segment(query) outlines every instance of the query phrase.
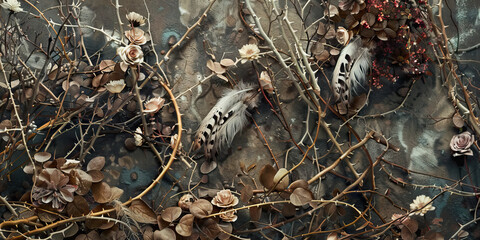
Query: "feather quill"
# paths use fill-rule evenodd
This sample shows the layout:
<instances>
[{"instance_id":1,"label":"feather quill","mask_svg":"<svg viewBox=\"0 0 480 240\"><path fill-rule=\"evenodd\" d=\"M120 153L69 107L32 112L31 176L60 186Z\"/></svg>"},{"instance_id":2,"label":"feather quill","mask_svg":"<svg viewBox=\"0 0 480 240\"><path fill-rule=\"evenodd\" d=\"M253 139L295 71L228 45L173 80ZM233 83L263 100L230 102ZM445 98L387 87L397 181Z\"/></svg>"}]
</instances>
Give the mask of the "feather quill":
<instances>
[{"instance_id":1,"label":"feather quill","mask_svg":"<svg viewBox=\"0 0 480 240\"><path fill-rule=\"evenodd\" d=\"M208 159L215 158L220 151L230 146L236 134L242 130L247 125L249 113L248 110L257 106L259 99L258 90L254 87L243 84L239 84L236 88L228 91L220 98L216 104L202 121L198 130L197 131L194 144L194 150L199 149L203 144L205 156Z\"/></svg>"},{"instance_id":2,"label":"feather quill","mask_svg":"<svg viewBox=\"0 0 480 240\"><path fill-rule=\"evenodd\" d=\"M356 91L364 85L366 81L367 72L371 65L371 55L369 47L362 46L362 41L360 37L358 37L352 41L342 50L334 70L332 79L332 83L335 101L347 107L350 100L352 91Z\"/></svg>"}]
</instances>

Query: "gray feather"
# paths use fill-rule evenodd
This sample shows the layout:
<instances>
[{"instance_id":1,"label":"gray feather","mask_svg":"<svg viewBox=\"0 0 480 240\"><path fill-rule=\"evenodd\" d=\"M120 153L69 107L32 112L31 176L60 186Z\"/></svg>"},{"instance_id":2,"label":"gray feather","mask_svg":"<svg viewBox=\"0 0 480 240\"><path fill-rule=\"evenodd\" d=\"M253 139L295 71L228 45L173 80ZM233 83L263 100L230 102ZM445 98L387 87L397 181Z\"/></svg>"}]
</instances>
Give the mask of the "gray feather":
<instances>
[{"instance_id":1,"label":"gray feather","mask_svg":"<svg viewBox=\"0 0 480 240\"><path fill-rule=\"evenodd\" d=\"M358 37L350 42L341 52L333 73L332 81L332 85L334 92L335 101L347 105L351 98L352 91L354 92L365 85L366 85L366 80L367 72L371 65L371 57L370 48L362 46L361 38Z\"/></svg>"},{"instance_id":2,"label":"gray feather","mask_svg":"<svg viewBox=\"0 0 480 240\"><path fill-rule=\"evenodd\" d=\"M211 158L216 156L221 151L229 147L233 140L236 134L240 132L248 123L248 109L256 107L259 99L258 93L254 87L240 84L236 88L225 93L224 95L210 111L201 123L195 138L194 149L198 149L203 145L206 158Z\"/></svg>"}]
</instances>

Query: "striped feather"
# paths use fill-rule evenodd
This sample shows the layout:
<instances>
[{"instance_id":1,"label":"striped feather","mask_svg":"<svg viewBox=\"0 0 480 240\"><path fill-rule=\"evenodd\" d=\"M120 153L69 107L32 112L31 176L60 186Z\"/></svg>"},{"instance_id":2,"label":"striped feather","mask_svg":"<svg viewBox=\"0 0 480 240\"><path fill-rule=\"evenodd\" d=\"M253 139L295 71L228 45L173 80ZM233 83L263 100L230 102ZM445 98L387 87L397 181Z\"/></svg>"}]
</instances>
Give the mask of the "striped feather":
<instances>
[{"instance_id":1,"label":"striped feather","mask_svg":"<svg viewBox=\"0 0 480 240\"><path fill-rule=\"evenodd\" d=\"M351 97L352 91L354 92L366 84L366 80L367 72L371 65L371 57L370 48L362 46L362 41L360 37L358 37L352 41L342 50L334 70L332 81L334 96L336 102L348 106Z\"/></svg>"},{"instance_id":2,"label":"striped feather","mask_svg":"<svg viewBox=\"0 0 480 240\"><path fill-rule=\"evenodd\" d=\"M203 145L206 159L210 159L217 156L220 151L229 147L237 133L241 131L248 123L248 109L256 107L259 100L258 92L255 87L240 84L235 89L227 91L224 95L210 111L201 123L196 135L194 145L194 150L198 149Z\"/></svg>"}]
</instances>

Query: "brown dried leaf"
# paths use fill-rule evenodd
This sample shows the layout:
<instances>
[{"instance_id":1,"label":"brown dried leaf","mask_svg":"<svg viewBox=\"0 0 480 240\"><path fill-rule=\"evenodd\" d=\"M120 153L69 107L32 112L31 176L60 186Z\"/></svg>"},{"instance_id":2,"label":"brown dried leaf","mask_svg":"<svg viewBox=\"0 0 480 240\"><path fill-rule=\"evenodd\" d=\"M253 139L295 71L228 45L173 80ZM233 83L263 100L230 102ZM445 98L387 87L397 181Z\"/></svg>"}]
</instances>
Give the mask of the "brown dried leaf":
<instances>
[{"instance_id":1,"label":"brown dried leaf","mask_svg":"<svg viewBox=\"0 0 480 240\"><path fill-rule=\"evenodd\" d=\"M459 113L455 113L453 117L452 118L454 126L458 128L462 128L465 124L464 120L463 119Z\"/></svg>"},{"instance_id":2,"label":"brown dried leaf","mask_svg":"<svg viewBox=\"0 0 480 240\"><path fill-rule=\"evenodd\" d=\"M347 27L347 29L352 29L356 27L357 26L358 26L359 22L356 18L351 15L348 15L345 19L345 23Z\"/></svg>"},{"instance_id":3,"label":"brown dried leaf","mask_svg":"<svg viewBox=\"0 0 480 240\"><path fill-rule=\"evenodd\" d=\"M281 191L285 190L288 186L289 185L289 181L288 170L284 168L280 168L274 176L273 181L274 184L276 184L275 188L277 191Z\"/></svg>"},{"instance_id":4,"label":"brown dried leaf","mask_svg":"<svg viewBox=\"0 0 480 240\"><path fill-rule=\"evenodd\" d=\"M192 204L190 207L190 212L196 217L201 219L206 217L207 216L212 213L213 209L213 205L208 201L204 199L199 199L193 203Z\"/></svg>"},{"instance_id":5,"label":"brown dried leaf","mask_svg":"<svg viewBox=\"0 0 480 240\"><path fill-rule=\"evenodd\" d=\"M362 28L360 32L360 34L361 36L366 38L370 38L374 36L375 36L375 31L371 30L372 29Z\"/></svg>"},{"instance_id":6,"label":"brown dried leaf","mask_svg":"<svg viewBox=\"0 0 480 240\"><path fill-rule=\"evenodd\" d=\"M157 223L157 216L153 210L142 200L141 199L137 199L132 201L131 205L129 207L130 212L133 213L129 216L131 217L136 221L142 223L153 224Z\"/></svg>"},{"instance_id":7,"label":"brown dried leaf","mask_svg":"<svg viewBox=\"0 0 480 240\"><path fill-rule=\"evenodd\" d=\"M154 233L154 240L171 240L176 239L176 235L174 231L172 229L168 228L164 228L164 229L160 231L158 230L157 229Z\"/></svg>"},{"instance_id":8,"label":"brown dried leaf","mask_svg":"<svg viewBox=\"0 0 480 240\"><path fill-rule=\"evenodd\" d=\"M34 155L34 160L41 163L48 161L51 157L51 153L47 152L39 152Z\"/></svg>"},{"instance_id":9,"label":"brown dried leaf","mask_svg":"<svg viewBox=\"0 0 480 240\"><path fill-rule=\"evenodd\" d=\"M82 170L78 169L75 169L70 172L70 177L73 183L73 184L78 186L77 190L75 192L80 195L84 195L88 193L90 191L92 184L92 177L88 174Z\"/></svg>"},{"instance_id":10,"label":"brown dried leaf","mask_svg":"<svg viewBox=\"0 0 480 240\"><path fill-rule=\"evenodd\" d=\"M270 165L266 165L260 170L259 177L260 182L265 188L269 189L273 188L274 184L274 182L273 180L275 175L277 171Z\"/></svg>"},{"instance_id":11,"label":"brown dried leaf","mask_svg":"<svg viewBox=\"0 0 480 240\"><path fill-rule=\"evenodd\" d=\"M253 221L258 221L260 219L262 211L262 208L260 207L251 207L249 208L250 220ZM254 198L249 204L251 204L249 205L256 204L260 203L260 200L258 198Z\"/></svg>"},{"instance_id":12,"label":"brown dried leaf","mask_svg":"<svg viewBox=\"0 0 480 240\"><path fill-rule=\"evenodd\" d=\"M230 239L231 235L227 233L232 233L233 229L233 227L231 223L218 223L218 227L222 229L222 230L226 232L226 233L221 232L218 236L219 239L222 240Z\"/></svg>"},{"instance_id":13,"label":"brown dried leaf","mask_svg":"<svg viewBox=\"0 0 480 240\"><path fill-rule=\"evenodd\" d=\"M403 222L404 227L408 228L411 231L409 232L415 233L418 229L418 222L416 220L409 218L404 221Z\"/></svg>"},{"instance_id":14,"label":"brown dried leaf","mask_svg":"<svg viewBox=\"0 0 480 240\"><path fill-rule=\"evenodd\" d=\"M92 178L92 182L95 183L101 182L104 178L104 176L103 172L102 172L98 170L91 170L87 172Z\"/></svg>"},{"instance_id":15,"label":"brown dried leaf","mask_svg":"<svg viewBox=\"0 0 480 240\"><path fill-rule=\"evenodd\" d=\"M51 208L53 207L49 204L41 204L37 209L37 215L41 221L46 222L46 223L53 222L59 218L59 215L57 214L52 214L49 212L57 212L57 209Z\"/></svg>"},{"instance_id":16,"label":"brown dried leaf","mask_svg":"<svg viewBox=\"0 0 480 240\"><path fill-rule=\"evenodd\" d=\"M215 239L220 233L221 232L219 227L216 221L211 218L204 220L202 227L201 225L201 228L202 232L206 234L209 240L210 239Z\"/></svg>"},{"instance_id":17,"label":"brown dried leaf","mask_svg":"<svg viewBox=\"0 0 480 240\"><path fill-rule=\"evenodd\" d=\"M101 80L103 78L103 74L97 74L92 80L92 86L96 88L100 86Z\"/></svg>"},{"instance_id":18,"label":"brown dried leaf","mask_svg":"<svg viewBox=\"0 0 480 240\"><path fill-rule=\"evenodd\" d=\"M297 180L293 182L292 183L289 187L289 190L293 191L294 190L297 188L301 188L308 189L308 185L309 186L307 181L303 179L298 179L300 180Z\"/></svg>"},{"instance_id":19,"label":"brown dried leaf","mask_svg":"<svg viewBox=\"0 0 480 240\"><path fill-rule=\"evenodd\" d=\"M75 240L101 240L100 236L97 231L93 230L91 231L87 234L81 234L76 237Z\"/></svg>"},{"instance_id":20,"label":"brown dried leaf","mask_svg":"<svg viewBox=\"0 0 480 240\"><path fill-rule=\"evenodd\" d=\"M319 22L318 28L317 30L317 34L321 35L322 37L325 33L326 35L326 28L324 23L323 22Z\"/></svg>"},{"instance_id":21,"label":"brown dried leaf","mask_svg":"<svg viewBox=\"0 0 480 240\"><path fill-rule=\"evenodd\" d=\"M162 219L167 222L171 222L175 221L179 216L180 218L181 212L182 214L182 209L179 207L169 207L165 209L164 209L162 213L161 214Z\"/></svg>"},{"instance_id":22,"label":"brown dried leaf","mask_svg":"<svg viewBox=\"0 0 480 240\"><path fill-rule=\"evenodd\" d=\"M98 183L94 183L91 188L93 195L95 201L99 203L107 203L110 201L112 194L110 186L106 183L105 182L102 182Z\"/></svg>"},{"instance_id":23,"label":"brown dried leaf","mask_svg":"<svg viewBox=\"0 0 480 240\"><path fill-rule=\"evenodd\" d=\"M87 171L94 170L101 170L105 165L105 157L103 156L98 156L92 159L91 159L87 165Z\"/></svg>"},{"instance_id":24,"label":"brown dried leaf","mask_svg":"<svg viewBox=\"0 0 480 240\"><path fill-rule=\"evenodd\" d=\"M217 163L216 162L212 160L213 161L204 161L201 166L200 168L200 172L203 174L207 174L216 169L217 165Z\"/></svg>"},{"instance_id":25,"label":"brown dried leaf","mask_svg":"<svg viewBox=\"0 0 480 240\"><path fill-rule=\"evenodd\" d=\"M414 233L411 232L408 228L404 227L403 227L401 231L401 238L404 240L414 240L415 238Z\"/></svg>"},{"instance_id":26,"label":"brown dried leaf","mask_svg":"<svg viewBox=\"0 0 480 240\"><path fill-rule=\"evenodd\" d=\"M377 38L383 41L388 41L388 37L386 33L384 32L386 31L380 31L382 32L377 32L376 37L377 35Z\"/></svg>"},{"instance_id":27,"label":"brown dried leaf","mask_svg":"<svg viewBox=\"0 0 480 240\"><path fill-rule=\"evenodd\" d=\"M245 203L247 203L253 196L253 188L249 185L245 185L240 192L241 193L240 200Z\"/></svg>"},{"instance_id":28,"label":"brown dried leaf","mask_svg":"<svg viewBox=\"0 0 480 240\"><path fill-rule=\"evenodd\" d=\"M424 239L427 240L443 240L445 239L443 235L433 230L432 230L428 232L424 235ZM467 237L468 235L468 234L467 232L467 236L464 237ZM457 236L460 237L460 235Z\"/></svg>"},{"instance_id":29,"label":"brown dried leaf","mask_svg":"<svg viewBox=\"0 0 480 240\"><path fill-rule=\"evenodd\" d=\"M309 203L312 199L313 201L313 195L309 190L301 188L296 188L290 196L291 203L296 206L302 206Z\"/></svg>"},{"instance_id":30,"label":"brown dried leaf","mask_svg":"<svg viewBox=\"0 0 480 240\"><path fill-rule=\"evenodd\" d=\"M179 222L175 228L176 232L180 235L186 237L191 236L193 228L193 226L194 216L191 214L187 214L181 218Z\"/></svg>"},{"instance_id":31,"label":"brown dried leaf","mask_svg":"<svg viewBox=\"0 0 480 240\"><path fill-rule=\"evenodd\" d=\"M110 72L114 71L114 69L116 64L117 63L111 60L102 60L99 65L99 70L103 72Z\"/></svg>"},{"instance_id":32,"label":"brown dried leaf","mask_svg":"<svg viewBox=\"0 0 480 240\"><path fill-rule=\"evenodd\" d=\"M76 195L75 197L74 195L74 200L66 205L66 210L69 216L77 217L85 215L89 213L90 209L88 202L82 196L78 195Z\"/></svg>"},{"instance_id":33,"label":"brown dried leaf","mask_svg":"<svg viewBox=\"0 0 480 240\"><path fill-rule=\"evenodd\" d=\"M362 16L361 21L366 21L366 22L369 26L373 26L375 24L376 18L374 14L368 12L366 13Z\"/></svg>"},{"instance_id":34,"label":"brown dried leaf","mask_svg":"<svg viewBox=\"0 0 480 240\"><path fill-rule=\"evenodd\" d=\"M283 206L282 211L282 215L287 218L295 216L296 212L296 208L293 204L289 203L284 203Z\"/></svg>"},{"instance_id":35,"label":"brown dried leaf","mask_svg":"<svg viewBox=\"0 0 480 240\"><path fill-rule=\"evenodd\" d=\"M392 38L396 38L397 33L393 30L389 28L385 28L384 31L386 33L387 37Z\"/></svg>"}]
</instances>

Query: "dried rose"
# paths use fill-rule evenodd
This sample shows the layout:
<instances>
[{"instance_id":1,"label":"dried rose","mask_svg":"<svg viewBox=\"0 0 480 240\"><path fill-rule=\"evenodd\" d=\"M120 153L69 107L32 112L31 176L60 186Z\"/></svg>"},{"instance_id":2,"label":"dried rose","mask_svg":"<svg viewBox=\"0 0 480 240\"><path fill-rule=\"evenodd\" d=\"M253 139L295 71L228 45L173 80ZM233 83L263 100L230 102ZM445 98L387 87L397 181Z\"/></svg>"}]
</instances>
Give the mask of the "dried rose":
<instances>
[{"instance_id":1,"label":"dried rose","mask_svg":"<svg viewBox=\"0 0 480 240\"><path fill-rule=\"evenodd\" d=\"M124 62L130 65L135 65L139 64L143 62L143 53L140 47L136 45L129 45L126 47L120 47L117 49L117 53Z\"/></svg>"},{"instance_id":2,"label":"dried rose","mask_svg":"<svg viewBox=\"0 0 480 240\"><path fill-rule=\"evenodd\" d=\"M160 97L156 97L149 100L145 103L145 108L144 112L151 113L155 113L159 111L162 108L165 101L166 100Z\"/></svg>"},{"instance_id":3,"label":"dried rose","mask_svg":"<svg viewBox=\"0 0 480 240\"><path fill-rule=\"evenodd\" d=\"M410 204L410 207L411 211L417 211L413 214L423 216L429 211L434 211L435 209L431 202L433 200L429 197L424 195L419 195L421 196L417 196L416 199L414 199L413 203Z\"/></svg>"},{"instance_id":4,"label":"dried rose","mask_svg":"<svg viewBox=\"0 0 480 240\"><path fill-rule=\"evenodd\" d=\"M106 89L111 93L120 93L126 85L124 80L122 79L118 80L113 80L105 84Z\"/></svg>"},{"instance_id":5,"label":"dried rose","mask_svg":"<svg viewBox=\"0 0 480 240\"><path fill-rule=\"evenodd\" d=\"M146 19L145 17L135 12L129 12L126 16L127 20L129 21L130 25L134 27L138 27L144 25L145 25Z\"/></svg>"},{"instance_id":6,"label":"dried rose","mask_svg":"<svg viewBox=\"0 0 480 240\"><path fill-rule=\"evenodd\" d=\"M147 41L147 39L145 33L142 29L136 28L132 28L131 30L125 31L125 37L129 40L131 44L138 45L142 45L146 43Z\"/></svg>"},{"instance_id":7,"label":"dried rose","mask_svg":"<svg viewBox=\"0 0 480 240\"><path fill-rule=\"evenodd\" d=\"M472 144L473 144L475 140L473 135L469 132L463 132L463 133L456 135L453 136L450 143L451 150L454 152L453 155L455 157L459 156L466 155L472 156L473 154L472 150L470 148Z\"/></svg>"},{"instance_id":8,"label":"dried rose","mask_svg":"<svg viewBox=\"0 0 480 240\"><path fill-rule=\"evenodd\" d=\"M212 204L222 208L225 208L232 207L238 204L239 200L239 199L232 194L230 190L226 189L228 190L222 190L217 193L217 194L211 201Z\"/></svg>"},{"instance_id":9,"label":"dried rose","mask_svg":"<svg viewBox=\"0 0 480 240\"><path fill-rule=\"evenodd\" d=\"M336 38L339 43L343 45L345 45L349 42L350 38L350 35L346 29L342 27L339 27L336 32Z\"/></svg>"},{"instance_id":10,"label":"dried rose","mask_svg":"<svg viewBox=\"0 0 480 240\"><path fill-rule=\"evenodd\" d=\"M261 52L256 44L247 44L243 46L241 47L243 48L239 49L239 53L242 60L241 61L242 64L246 62L247 61L251 61L259 58L260 57L259 53Z\"/></svg>"},{"instance_id":11,"label":"dried rose","mask_svg":"<svg viewBox=\"0 0 480 240\"><path fill-rule=\"evenodd\" d=\"M190 207L194 201L194 197L190 194L184 194L180 199L178 203L178 206L184 210L189 210Z\"/></svg>"},{"instance_id":12,"label":"dried rose","mask_svg":"<svg viewBox=\"0 0 480 240\"><path fill-rule=\"evenodd\" d=\"M236 214L235 216L236 211L231 211L227 212L223 210L221 212L220 210L220 214L219 216L223 221L228 222L235 222L237 219L238 218Z\"/></svg>"}]
</instances>

